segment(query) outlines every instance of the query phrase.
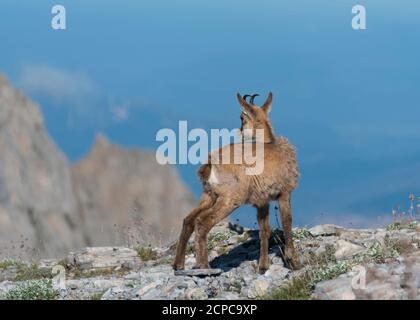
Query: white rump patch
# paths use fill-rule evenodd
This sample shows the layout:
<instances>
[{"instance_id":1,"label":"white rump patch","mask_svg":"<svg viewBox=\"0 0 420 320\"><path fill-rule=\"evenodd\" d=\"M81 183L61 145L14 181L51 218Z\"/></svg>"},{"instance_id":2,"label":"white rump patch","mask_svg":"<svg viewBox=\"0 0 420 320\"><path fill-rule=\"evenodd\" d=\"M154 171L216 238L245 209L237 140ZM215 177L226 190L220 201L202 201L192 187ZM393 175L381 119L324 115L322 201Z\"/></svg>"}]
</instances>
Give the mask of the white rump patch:
<instances>
[{"instance_id":1,"label":"white rump patch","mask_svg":"<svg viewBox=\"0 0 420 320\"><path fill-rule=\"evenodd\" d=\"M208 181L211 185L215 185L219 183L219 181L216 174L216 169L212 166L210 174Z\"/></svg>"}]
</instances>

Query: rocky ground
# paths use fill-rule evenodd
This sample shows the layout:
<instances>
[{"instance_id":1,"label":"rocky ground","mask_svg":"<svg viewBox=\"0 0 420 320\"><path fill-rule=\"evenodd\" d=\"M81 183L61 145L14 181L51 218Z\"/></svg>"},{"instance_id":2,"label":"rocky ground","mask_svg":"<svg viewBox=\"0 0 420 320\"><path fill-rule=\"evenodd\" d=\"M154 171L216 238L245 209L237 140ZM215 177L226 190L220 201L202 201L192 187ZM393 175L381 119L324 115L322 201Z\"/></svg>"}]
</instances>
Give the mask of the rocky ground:
<instances>
[{"instance_id":1,"label":"rocky ground","mask_svg":"<svg viewBox=\"0 0 420 320\"><path fill-rule=\"evenodd\" d=\"M29 263L11 260L0 261L0 298L6 299L217 299L420 299L420 226L417 222L395 223L384 229L347 229L333 225L319 225L310 229L302 228L294 229L295 244L301 256L302 268L296 271L291 271L282 259L282 231L273 231L270 242L271 267L264 275L257 274L257 260L259 253L258 231L225 222L214 228L209 236L208 244L212 269L205 272L191 270L195 261L192 241L189 246L185 272L175 273L171 267L175 245L164 248L138 247L91 247L79 252L73 252L63 259L43 260L39 263Z\"/></svg>"}]
</instances>

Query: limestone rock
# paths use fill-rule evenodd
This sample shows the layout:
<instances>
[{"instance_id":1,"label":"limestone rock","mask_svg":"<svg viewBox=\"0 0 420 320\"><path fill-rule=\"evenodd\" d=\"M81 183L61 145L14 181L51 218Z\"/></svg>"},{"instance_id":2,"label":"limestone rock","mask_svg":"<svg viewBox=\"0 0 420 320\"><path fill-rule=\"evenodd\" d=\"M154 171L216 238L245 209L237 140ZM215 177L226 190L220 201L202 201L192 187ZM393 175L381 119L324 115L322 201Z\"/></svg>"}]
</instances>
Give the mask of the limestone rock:
<instances>
[{"instance_id":1,"label":"limestone rock","mask_svg":"<svg viewBox=\"0 0 420 320\"><path fill-rule=\"evenodd\" d=\"M269 280L263 277L260 277L253 282L249 291L248 292L248 298L255 298L263 296L267 293L270 286Z\"/></svg>"},{"instance_id":2,"label":"limestone rock","mask_svg":"<svg viewBox=\"0 0 420 320\"><path fill-rule=\"evenodd\" d=\"M307 274L311 292L304 292L305 296L312 295L312 299L354 300L393 299L419 299L420 252L415 245L418 238L418 232L412 228L390 231L381 229L363 230L341 228L334 236L328 231L326 236L305 237L296 242L296 247L303 263L302 269L294 271L285 267L282 257L282 251L276 243L271 241L269 251L270 268L262 275L258 272L259 247L258 230L241 231L239 227L232 229L224 221L212 232L210 245L213 253L219 255L209 263L215 269L173 271L171 264L175 253L171 245L153 249L159 254L155 259L141 262L135 250L124 247L91 247L70 254L67 259L64 287L58 286L54 277L54 287L59 289L59 299L99 299L106 300L139 299L168 300L197 299L224 299L228 300L245 299L276 298L275 294L279 288L286 288L285 284L294 285L289 279ZM26 284L29 277L51 277L51 271L45 275L39 270L49 270L56 264L64 264L58 258L41 261L39 267L17 261L6 261L0 264L0 300L19 285ZM196 262L192 252L186 261ZM291 294L283 291L282 295Z\"/></svg>"},{"instance_id":3,"label":"limestone rock","mask_svg":"<svg viewBox=\"0 0 420 320\"><path fill-rule=\"evenodd\" d=\"M314 236L325 236L338 235L341 230L343 230L343 228L339 226L331 224L324 224L322 225L318 225L313 227L309 229L309 232Z\"/></svg>"},{"instance_id":4,"label":"limestone rock","mask_svg":"<svg viewBox=\"0 0 420 320\"><path fill-rule=\"evenodd\" d=\"M86 247L83 251L70 253L66 259L68 264L81 270L104 269L123 267L133 269L139 268L141 265L141 260L135 250L129 248L119 247Z\"/></svg>"},{"instance_id":5,"label":"limestone rock","mask_svg":"<svg viewBox=\"0 0 420 320\"><path fill-rule=\"evenodd\" d=\"M359 245L350 242L345 240L339 239L336 243L336 248L335 255L336 259L340 259L352 257L354 255L360 252L365 250L365 248Z\"/></svg>"},{"instance_id":6,"label":"limestone rock","mask_svg":"<svg viewBox=\"0 0 420 320\"><path fill-rule=\"evenodd\" d=\"M271 264L269 268L264 275L275 280L284 280L290 273L290 269L285 268L283 265L284 264L279 265L275 264Z\"/></svg>"},{"instance_id":7,"label":"limestone rock","mask_svg":"<svg viewBox=\"0 0 420 320\"><path fill-rule=\"evenodd\" d=\"M208 296L205 291L201 288L193 288L186 291L185 296L187 300L204 300L208 298Z\"/></svg>"},{"instance_id":8,"label":"limestone rock","mask_svg":"<svg viewBox=\"0 0 420 320\"><path fill-rule=\"evenodd\" d=\"M340 300L347 299L370 300L391 300L420 299L420 285L417 280L420 276L420 252L414 252L404 257L400 262L396 262L385 264L377 264L365 266L363 278L363 282L359 281L361 274L359 273L350 272L335 279L321 282L316 285L312 298L317 299L327 299Z\"/></svg>"},{"instance_id":9,"label":"limestone rock","mask_svg":"<svg viewBox=\"0 0 420 320\"><path fill-rule=\"evenodd\" d=\"M150 283L145 286L141 287L137 294L141 297L143 296L149 291L156 288L158 285L159 284L155 282L151 282L153 283Z\"/></svg>"},{"instance_id":10,"label":"limestone rock","mask_svg":"<svg viewBox=\"0 0 420 320\"><path fill-rule=\"evenodd\" d=\"M351 279L347 278L338 278L333 280L321 282L316 285L314 293L312 294L312 298L318 300L355 300L356 298L351 286Z\"/></svg>"}]
</instances>

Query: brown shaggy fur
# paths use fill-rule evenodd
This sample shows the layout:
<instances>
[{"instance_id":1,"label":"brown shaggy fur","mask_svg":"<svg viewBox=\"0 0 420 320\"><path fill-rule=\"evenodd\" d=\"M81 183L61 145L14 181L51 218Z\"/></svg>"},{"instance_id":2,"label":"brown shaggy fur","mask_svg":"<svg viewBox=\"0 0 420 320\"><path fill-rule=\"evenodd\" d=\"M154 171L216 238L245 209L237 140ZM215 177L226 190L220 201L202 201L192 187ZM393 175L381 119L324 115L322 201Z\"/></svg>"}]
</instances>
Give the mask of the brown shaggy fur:
<instances>
[{"instance_id":1,"label":"brown shaggy fur","mask_svg":"<svg viewBox=\"0 0 420 320\"><path fill-rule=\"evenodd\" d=\"M227 145L218 150L218 153L209 153L209 163L200 167L198 175L203 184L203 192L199 206L190 213L184 220L183 227L179 240L175 260L173 265L175 269L183 269L185 262L185 252L188 240L195 230L196 254L197 268L209 268L207 246L207 235L213 226L231 214L233 210L244 204L250 204L257 208L257 216L260 229L260 248L259 270L262 274L269 267L268 250L268 243L270 235L269 216L269 202L278 200L285 239L285 257L294 268L298 267L299 261L294 249L292 237L292 221L290 199L292 191L296 188L299 176L294 149L284 137L275 138L268 116L272 101L272 93L261 108L254 105L248 104L238 93L238 100L243 110L241 115L242 123L241 130L250 129L252 142L245 142ZM239 164L233 162L235 153L242 152L242 156L246 150L245 143L251 143L253 155L257 155L256 148L262 144L264 148L263 158L257 158L257 161L264 161L264 170L259 174L247 175L245 169L254 166L243 163ZM230 153L231 162L225 164L216 159L225 153ZM264 141L255 141L256 136L255 129L264 129Z\"/></svg>"}]
</instances>

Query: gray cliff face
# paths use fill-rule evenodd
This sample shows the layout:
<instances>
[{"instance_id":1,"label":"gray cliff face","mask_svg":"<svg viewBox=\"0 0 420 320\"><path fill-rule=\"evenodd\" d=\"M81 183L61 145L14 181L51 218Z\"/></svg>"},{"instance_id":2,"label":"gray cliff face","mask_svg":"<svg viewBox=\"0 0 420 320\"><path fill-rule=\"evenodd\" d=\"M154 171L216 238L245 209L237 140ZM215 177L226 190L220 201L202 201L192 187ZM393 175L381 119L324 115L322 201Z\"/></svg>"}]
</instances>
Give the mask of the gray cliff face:
<instances>
[{"instance_id":1,"label":"gray cliff face","mask_svg":"<svg viewBox=\"0 0 420 320\"><path fill-rule=\"evenodd\" d=\"M152 153L124 150L112 145L102 137L98 138L96 145L88 157L72 168L65 156L54 144L44 128L43 121L39 108L12 87L4 77L0 76L0 259L8 257L27 258L52 257L89 245L113 245L144 240L156 243L157 237L147 236L152 233L161 234L158 238L163 241L171 239L171 230L177 233L182 218L193 205L192 195L182 183L174 169L158 165Z\"/></svg>"},{"instance_id":2,"label":"gray cliff face","mask_svg":"<svg viewBox=\"0 0 420 320\"><path fill-rule=\"evenodd\" d=\"M42 117L38 108L10 86L4 78L0 77L0 222L1 256L14 255L18 252L23 255L49 255L83 245L85 241L82 232L78 226L78 215L76 201L72 186L70 167L65 157L57 148L44 130Z\"/></svg>"},{"instance_id":3,"label":"gray cliff face","mask_svg":"<svg viewBox=\"0 0 420 320\"><path fill-rule=\"evenodd\" d=\"M176 171L171 167L159 165L156 161L154 153L135 150L125 150L110 143L103 135L98 135L94 146L90 154L73 167L73 178L75 190L80 204L80 211L83 215L85 228L90 237L91 245L99 245L104 243L125 244L149 243L155 245L159 245L175 239L180 229L183 218L193 206L194 202L192 195L181 181Z\"/></svg>"}]
</instances>

